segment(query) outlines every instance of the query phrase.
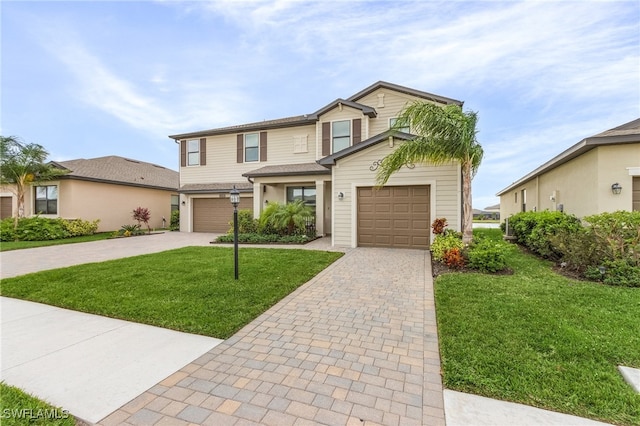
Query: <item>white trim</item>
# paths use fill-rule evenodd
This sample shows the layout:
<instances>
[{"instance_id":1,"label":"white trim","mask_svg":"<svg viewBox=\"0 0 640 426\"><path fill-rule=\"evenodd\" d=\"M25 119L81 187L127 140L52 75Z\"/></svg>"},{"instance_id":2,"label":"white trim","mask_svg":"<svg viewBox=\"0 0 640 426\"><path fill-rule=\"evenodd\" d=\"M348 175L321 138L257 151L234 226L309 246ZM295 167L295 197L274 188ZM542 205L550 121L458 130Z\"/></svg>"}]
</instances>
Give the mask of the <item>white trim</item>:
<instances>
[{"instance_id":1,"label":"white trim","mask_svg":"<svg viewBox=\"0 0 640 426\"><path fill-rule=\"evenodd\" d=\"M628 172L630 176L640 176L640 166L635 166L637 167L627 167Z\"/></svg>"},{"instance_id":2,"label":"white trim","mask_svg":"<svg viewBox=\"0 0 640 426\"><path fill-rule=\"evenodd\" d=\"M244 133L243 136L243 163L253 163L260 162L260 132L250 132L248 133ZM246 150L247 149L246 142L246 137L249 135L257 135L257 146L255 147L249 147L252 148L257 148L258 156L256 160L253 160L247 161Z\"/></svg>"}]
</instances>

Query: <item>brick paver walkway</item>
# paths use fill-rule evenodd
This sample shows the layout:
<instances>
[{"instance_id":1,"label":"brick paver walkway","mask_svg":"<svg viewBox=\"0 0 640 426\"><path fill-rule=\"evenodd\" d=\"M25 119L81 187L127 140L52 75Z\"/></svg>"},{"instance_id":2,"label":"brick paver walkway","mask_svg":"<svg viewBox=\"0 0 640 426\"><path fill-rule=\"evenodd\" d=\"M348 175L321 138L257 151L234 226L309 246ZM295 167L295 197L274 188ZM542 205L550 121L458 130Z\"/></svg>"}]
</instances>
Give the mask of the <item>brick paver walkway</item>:
<instances>
[{"instance_id":1,"label":"brick paver walkway","mask_svg":"<svg viewBox=\"0 0 640 426\"><path fill-rule=\"evenodd\" d=\"M280 426L310 424L343 425L444 425L444 410L430 261L427 251L358 248L349 252L332 266L283 300L232 337L102 420L101 425L132 424L188 424L235 425L258 424Z\"/></svg>"}]
</instances>

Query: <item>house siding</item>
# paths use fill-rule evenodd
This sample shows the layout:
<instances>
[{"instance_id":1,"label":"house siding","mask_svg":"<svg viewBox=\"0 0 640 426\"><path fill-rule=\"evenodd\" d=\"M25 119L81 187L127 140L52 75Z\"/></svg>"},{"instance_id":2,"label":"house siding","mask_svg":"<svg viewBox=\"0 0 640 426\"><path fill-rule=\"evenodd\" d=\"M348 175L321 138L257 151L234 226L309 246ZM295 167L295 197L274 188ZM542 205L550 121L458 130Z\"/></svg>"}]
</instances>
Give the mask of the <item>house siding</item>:
<instances>
[{"instance_id":1,"label":"house siding","mask_svg":"<svg viewBox=\"0 0 640 426\"><path fill-rule=\"evenodd\" d=\"M561 204L564 212L581 218L589 215L620 210L632 211L632 177L628 168L640 166L640 143L623 145L599 146L537 177L531 179L512 189L500 197L500 210L501 218L506 218L520 211L522 189L527 189L527 211L535 210L540 211L557 211ZM618 195L612 194L611 185L616 182L629 190ZM515 192L518 192L518 203L515 202ZM550 200L555 192L555 201Z\"/></svg>"},{"instance_id":2,"label":"house siding","mask_svg":"<svg viewBox=\"0 0 640 426\"><path fill-rule=\"evenodd\" d=\"M332 192L333 214L333 244L340 246L356 246L355 222L357 215L356 209L357 187L375 186L376 172L369 170L373 162L382 159L394 150L385 141L374 146L338 161L333 168L333 188ZM390 178L387 185L391 186L412 185L431 185L431 218L446 217L451 229L460 230L459 208L461 199L460 188L460 169L457 164L438 166L416 165L414 169L404 167ZM336 195L340 192L344 193L344 199L339 201Z\"/></svg>"},{"instance_id":3,"label":"house siding","mask_svg":"<svg viewBox=\"0 0 640 426\"><path fill-rule=\"evenodd\" d=\"M369 124L369 133L372 137L389 129L389 119L397 117L408 103L418 100L428 102L427 100L413 96L393 91L389 89L381 88L356 101L376 109L377 114L376 118L371 120ZM384 94L383 103L384 106L379 106L379 94Z\"/></svg>"},{"instance_id":4,"label":"house siding","mask_svg":"<svg viewBox=\"0 0 640 426\"><path fill-rule=\"evenodd\" d=\"M230 134L206 137L206 166L180 167L180 185L209 183L234 182L245 180L242 174L269 165L276 165L314 162L316 158L316 142L315 138L316 130L314 125L278 129L267 130L267 139L268 161L260 161L244 163L237 163L237 134ZM307 152L299 153L294 153L294 142L296 137L307 137Z\"/></svg>"}]
</instances>

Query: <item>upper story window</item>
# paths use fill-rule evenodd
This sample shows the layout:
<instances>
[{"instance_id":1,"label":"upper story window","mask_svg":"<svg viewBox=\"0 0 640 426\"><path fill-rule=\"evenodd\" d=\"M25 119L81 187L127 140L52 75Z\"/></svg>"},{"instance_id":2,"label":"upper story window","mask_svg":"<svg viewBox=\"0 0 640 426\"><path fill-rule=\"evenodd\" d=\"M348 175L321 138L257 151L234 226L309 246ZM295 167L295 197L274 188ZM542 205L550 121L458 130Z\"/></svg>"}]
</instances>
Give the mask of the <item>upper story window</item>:
<instances>
[{"instance_id":1,"label":"upper story window","mask_svg":"<svg viewBox=\"0 0 640 426\"><path fill-rule=\"evenodd\" d=\"M332 151L334 153L349 147L351 144L351 120L345 120L341 121L336 121L332 122Z\"/></svg>"},{"instance_id":2,"label":"upper story window","mask_svg":"<svg viewBox=\"0 0 640 426\"><path fill-rule=\"evenodd\" d=\"M35 186L35 213L40 214L57 214L58 194L58 187L55 185L50 185L46 186Z\"/></svg>"},{"instance_id":3,"label":"upper story window","mask_svg":"<svg viewBox=\"0 0 640 426\"><path fill-rule=\"evenodd\" d=\"M195 166L200 165L200 140L196 139L187 141L187 150L188 166Z\"/></svg>"},{"instance_id":4,"label":"upper story window","mask_svg":"<svg viewBox=\"0 0 640 426\"><path fill-rule=\"evenodd\" d=\"M399 118L395 117L389 119L389 127L392 128L397 123L398 119ZM397 129L400 131L406 133L410 133L410 128L407 124L407 126L403 126Z\"/></svg>"},{"instance_id":5,"label":"upper story window","mask_svg":"<svg viewBox=\"0 0 640 426\"><path fill-rule=\"evenodd\" d=\"M245 153L244 160L246 162L250 162L259 161L259 133L251 133L249 134L245 134L245 140L244 149Z\"/></svg>"}]
</instances>

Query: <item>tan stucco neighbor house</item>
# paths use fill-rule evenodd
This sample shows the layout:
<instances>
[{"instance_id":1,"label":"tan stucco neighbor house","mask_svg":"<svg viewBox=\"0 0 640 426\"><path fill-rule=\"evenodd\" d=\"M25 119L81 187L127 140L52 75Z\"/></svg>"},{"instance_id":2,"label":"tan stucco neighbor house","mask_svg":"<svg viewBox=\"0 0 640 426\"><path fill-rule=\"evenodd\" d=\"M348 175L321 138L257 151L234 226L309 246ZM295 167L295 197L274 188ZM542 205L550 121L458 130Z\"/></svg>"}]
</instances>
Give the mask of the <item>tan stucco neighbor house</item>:
<instances>
[{"instance_id":1,"label":"tan stucco neighbor house","mask_svg":"<svg viewBox=\"0 0 640 426\"><path fill-rule=\"evenodd\" d=\"M640 211L640 118L617 127L584 139L499 192L501 218L505 219L514 214L523 211L560 210L579 217L620 210L627 211Z\"/></svg>"},{"instance_id":2,"label":"tan stucco neighbor house","mask_svg":"<svg viewBox=\"0 0 640 426\"><path fill-rule=\"evenodd\" d=\"M98 232L119 230L122 225L136 223L132 218L132 211L138 207L147 207L151 213L150 226L154 228L163 227L163 216L168 228L172 209L178 209L178 190L179 176L178 172L153 164L117 156L107 156L98 158L51 162L51 164L68 172L58 179L35 185L25 195L25 216L39 214L43 217L59 217L71 219L95 220L100 219ZM17 204L14 193L3 187L0 191L3 217L17 214Z\"/></svg>"},{"instance_id":3,"label":"tan stucco neighbor house","mask_svg":"<svg viewBox=\"0 0 640 426\"><path fill-rule=\"evenodd\" d=\"M180 186L181 232L227 232L233 211L227 194L235 186L241 193L240 208L252 209L254 216L258 217L264 206L271 201L283 203L302 199L315 210L315 224L318 235L331 235L333 245L353 247L364 246L428 248L432 238L430 224L435 217L446 217L451 228L461 230L461 171L457 162L441 166L409 164L393 175L384 188L374 190L376 171L380 161L404 141L412 137L409 130L392 135L389 129L404 106L416 99L442 105L452 104L463 105L460 101L397 85L380 81L347 98L339 98L310 114L169 136L180 146Z\"/></svg>"}]
</instances>

